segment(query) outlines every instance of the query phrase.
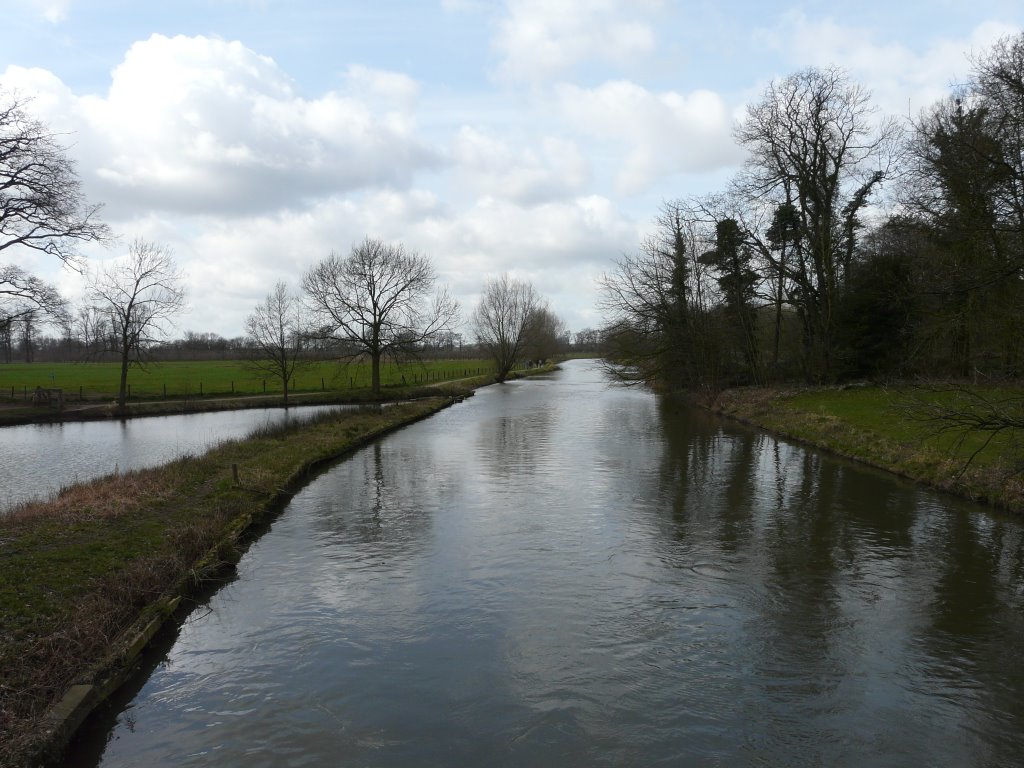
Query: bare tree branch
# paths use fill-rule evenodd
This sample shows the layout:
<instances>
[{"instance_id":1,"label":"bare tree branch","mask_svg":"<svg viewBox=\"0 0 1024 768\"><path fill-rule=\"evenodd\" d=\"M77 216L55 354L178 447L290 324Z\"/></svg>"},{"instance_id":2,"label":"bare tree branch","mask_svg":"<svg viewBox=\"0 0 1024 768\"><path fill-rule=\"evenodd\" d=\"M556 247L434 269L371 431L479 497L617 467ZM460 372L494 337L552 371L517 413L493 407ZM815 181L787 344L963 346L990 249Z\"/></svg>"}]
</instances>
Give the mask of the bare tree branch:
<instances>
[{"instance_id":1,"label":"bare tree branch","mask_svg":"<svg viewBox=\"0 0 1024 768\"><path fill-rule=\"evenodd\" d=\"M24 101L0 93L4 103L0 105L0 253L9 249L27 248L54 256L72 268L81 269L83 259L76 248L82 243L111 241L110 229L98 219L102 205L87 203L74 164L53 133L27 113Z\"/></svg>"},{"instance_id":2,"label":"bare tree branch","mask_svg":"<svg viewBox=\"0 0 1024 768\"><path fill-rule=\"evenodd\" d=\"M431 295L436 278L432 264L427 257L405 249L403 245L367 238L344 257L334 253L308 271L303 278L303 287L316 321L316 336L333 340L349 347L355 355L368 355L371 361L373 393L380 393L380 362L383 357L393 357L414 352L418 347L443 333L449 332L457 320L459 310L457 302L443 289Z\"/></svg>"},{"instance_id":3,"label":"bare tree branch","mask_svg":"<svg viewBox=\"0 0 1024 768\"><path fill-rule=\"evenodd\" d=\"M298 297L291 293L285 282L278 282L262 303L258 304L246 320L245 326L250 346L251 356L248 364L258 371L263 372L281 381L284 393L284 401L287 406L290 386L296 373L309 360L304 356L306 339L301 314L301 303Z\"/></svg>"},{"instance_id":4,"label":"bare tree branch","mask_svg":"<svg viewBox=\"0 0 1024 768\"><path fill-rule=\"evenodd\" d=\"M164 335L171 318L186 307L186 291L182 284L183 276L175 262L171 251L165 246L138 238L130 244L127 258L92 276L90 281L89 296L97 310L108 315L121 361L118 407L124 409L126 402L128 368L133 365L143 365L149 347Z\"/></svg>"}]
</instances>

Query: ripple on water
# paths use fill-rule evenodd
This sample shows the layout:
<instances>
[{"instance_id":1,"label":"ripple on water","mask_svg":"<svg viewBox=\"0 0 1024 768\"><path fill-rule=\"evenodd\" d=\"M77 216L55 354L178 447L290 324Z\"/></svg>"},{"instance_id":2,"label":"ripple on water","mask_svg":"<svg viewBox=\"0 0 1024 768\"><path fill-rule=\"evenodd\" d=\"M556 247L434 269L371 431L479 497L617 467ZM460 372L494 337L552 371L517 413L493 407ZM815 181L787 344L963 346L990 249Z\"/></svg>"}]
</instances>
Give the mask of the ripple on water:
<instances>
[{"instance_id":1,"label":"ripple on water","mask_svg":"<svg viewBox=\"0 0 1024 768\"><path fill-rule=\"evenodd\" d=\"M977 523L980 513L889 478L684 409L641 390L608 389L590 363L573 363L551 380L487 388L456 408L390 436L333 468L304 490L239 564L238 579L211 599L207 613L192 621L116 726L101 764L350 765L927 765L949 766L1014 764L1024 752L1024 671L1008 661L1024 655L1019 613L1024 554L1019 522Z\"/></svg>"}]
</instances>

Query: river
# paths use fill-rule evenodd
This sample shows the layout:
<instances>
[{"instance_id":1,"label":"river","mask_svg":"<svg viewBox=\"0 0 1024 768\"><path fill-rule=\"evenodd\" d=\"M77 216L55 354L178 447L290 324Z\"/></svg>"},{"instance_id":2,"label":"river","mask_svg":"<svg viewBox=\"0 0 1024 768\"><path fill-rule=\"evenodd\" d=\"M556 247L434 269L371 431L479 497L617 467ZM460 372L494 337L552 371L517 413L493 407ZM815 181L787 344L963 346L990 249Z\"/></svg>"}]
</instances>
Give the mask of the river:
<instances>
[{"instance_id":1,"label":"river","mask_svg":"<svg viewBox=\"0 0 1024 768\"><path fill-rule=\"evenodd\" d=\"M1024 761L1024 540L1020 522L708 415L645 391L608 385L595 364L580 360L549 376L485 388L471 399L375 443L320 475L296 496L239 563L237 577L195 608L138 687L95 717L74 747L75 766L907 766L1005 766Z\"/></svg>"},{"instance_id":2,"label":"river","mask_svg":"<svg viewBox=\"0 0 1024 768\"><path fill-rule=\"evenodd\" d=\"M114 472L160 466L183 456L202 453L222 441L244 437L254 430L292 418L301 418L323 410L350 407L333 405L250 409L136 418L132 419L35 424L0 428L0 514L19 503L47 498L65 486L88 481Z\"/></svg>"}]
</instances>

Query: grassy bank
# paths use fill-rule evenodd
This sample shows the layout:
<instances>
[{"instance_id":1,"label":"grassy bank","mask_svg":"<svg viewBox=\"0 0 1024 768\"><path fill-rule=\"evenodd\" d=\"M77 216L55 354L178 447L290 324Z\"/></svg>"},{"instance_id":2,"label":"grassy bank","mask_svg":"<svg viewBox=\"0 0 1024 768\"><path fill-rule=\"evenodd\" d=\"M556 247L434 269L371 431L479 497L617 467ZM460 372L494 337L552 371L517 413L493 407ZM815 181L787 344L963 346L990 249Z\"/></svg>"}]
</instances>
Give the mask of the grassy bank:
<instances>
[{"instance_id":1,"label":"grassy bank","mask_svg":"<svg viewBox=\"0 0 1024 768\"><path fill-rule=\"evenodd\" d=\"M11 402L0 402L0 427L36 423L100 420L256 408L279 407L285 404L280 394L270 395L210 396L201 398L129 401L124 412L118 410L115 403L81 403L73 400L62 409ZM489 380L486 375L422 385L395 386L383 389L380 395L375 395L369 387L350 390L297 393L290 396L288 405L361 404L410 400L441 395L464 390L467 382Z\"/></svg>"},{"instance_id":2,"label":"grassy bank","mask_svg":"<svg viewBox=\"0 0 1024 768\"><path fill-rule=\"evenodd\" d=\"M93 685L109 677L124 660L120 638L133 636L167 605L169 596L188 593L237 558L237 538L252 522L263 517L318 465L398 426L425 416L454 401L439 397L387 408L332 414L298 427L267 432L225 444L200 457L183 458L164 467L113 476L68 489L51 501L24 505L0 522L0 765L21 765L46 742L50 723L46 713L71 687Z\"/></svg>"},{"instance_id":3,"label":"grassy bank","mask_svg":"<svg viewBox=\"0 0 1024 768\"><path fill-rule=\"evenodd\" d=\"M935 488L1018 512L1024 512L1024 479L1021 472L1021 448L1010 434L1001 435L985 446L986 435L974 433L963 435L937 431L936 425L915 417L921 403L934 402L957 396L952 392L935 389L861 387L845 389L834 388L798 389L735 388L722 392L711 408L719 413L904 476Z\"/></svg>"}]
</instances>

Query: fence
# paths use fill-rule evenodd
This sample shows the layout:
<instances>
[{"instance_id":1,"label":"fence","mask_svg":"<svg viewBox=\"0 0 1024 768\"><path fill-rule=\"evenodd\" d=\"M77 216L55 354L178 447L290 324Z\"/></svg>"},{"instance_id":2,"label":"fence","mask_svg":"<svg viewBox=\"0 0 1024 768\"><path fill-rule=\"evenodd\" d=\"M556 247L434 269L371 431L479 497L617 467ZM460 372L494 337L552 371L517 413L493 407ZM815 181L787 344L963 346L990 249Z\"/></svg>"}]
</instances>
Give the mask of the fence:
<instances>
[{"instance_id":1,"label":"fence","mask_svg":"<svg viewBox=\"0 0 1024 768\"><path fill-rule=\"evenodd\" d=\"M214 375L208 378L188 379L173 375L173 363L165 363L154 367L140 377L139 371L132 371L135 380L128 384L127 397L133 400L181 399L284 394L281 382L278 378L247 375L236 378ZM386 388L423 385L493 374L495 369L493 364L462 365L454 362L426 367L387 365L381 366L381 385ZM290 382L289 393L341 392L371 388L372 375L368 364L359 364L337 369L330 374L314 373L300 373ZM58 370L62 382L73 381L75 377L75 363L60 366L50 365L28 366L38 369L38 375L22 383L0 388L0 398L8 394L11 400L31 401L38 388L51 389ZM63 384L63 402L114 400L117 396L117 383L109 380L87 384ZM4 378L4 368L0 365L0 383ZM46 379L45 387L37 382Z\"/></svg>"}]
</instances>

